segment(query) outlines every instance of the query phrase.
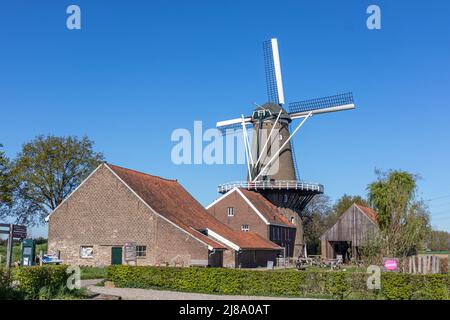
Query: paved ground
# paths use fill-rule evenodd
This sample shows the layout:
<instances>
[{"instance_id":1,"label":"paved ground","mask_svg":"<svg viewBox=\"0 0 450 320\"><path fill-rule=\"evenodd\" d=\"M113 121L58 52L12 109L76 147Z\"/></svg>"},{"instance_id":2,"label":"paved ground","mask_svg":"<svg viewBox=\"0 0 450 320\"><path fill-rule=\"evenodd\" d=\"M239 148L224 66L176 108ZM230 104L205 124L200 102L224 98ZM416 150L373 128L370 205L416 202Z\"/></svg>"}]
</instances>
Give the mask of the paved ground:
<instances>
[{"instance_id":1,"label":"paved ground","mask_svg":"<svg viewBox=\"0 0 450 320\"><path fill-rule=\"evenodd\" d=\"M103 295L108 295L120 297L124 300L284 300L285 298L264 297L258 296L240 296L218 295L202 294L194 293L178 292L157 290L143 289L119 288L111 288L96 286L94 285L100 281L98 280L82 280L82 286L87 288L91 292ZM295 300L309 300L307 299L292 299Z\"/></svg>"}]
</instances>

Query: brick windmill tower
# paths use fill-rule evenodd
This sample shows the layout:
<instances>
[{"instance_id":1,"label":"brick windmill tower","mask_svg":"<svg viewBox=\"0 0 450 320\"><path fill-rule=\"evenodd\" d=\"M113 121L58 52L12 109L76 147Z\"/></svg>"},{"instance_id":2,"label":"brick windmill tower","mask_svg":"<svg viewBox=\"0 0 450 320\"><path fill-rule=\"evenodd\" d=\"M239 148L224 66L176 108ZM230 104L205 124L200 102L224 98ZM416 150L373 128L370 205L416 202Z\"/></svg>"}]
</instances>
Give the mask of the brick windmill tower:
<instances>
[{"instance_id":1,"label":"brick windmill tower","mask_svg":"<svg viewBox=\"0 0 450 320\"><path fill-rule=\"evenodd\" d=\"M303 235L302 212L314 196L324 192L324 188L321 184L304 182L300 180L293 149L292 139L308 119L315 115L346 110L355 109L352 93L343 94L298 102L289 103L287 112L284 108L285 103L277 39L271 39L263 43L268 98L268 102L258 106L251 115L242 117L236 119L218 122L217 127L225 134L232 134L241 129L247 161L247 180L219 185L218 191L223 194L237 187L260 193L277 207L289 219L293 220L297 228L294 252L295 257L307 252ZM295 120L301 120L292 131L290 127ZM250 145L248 131L252 127L252 142Z\"/></svg>"}]
</instances>

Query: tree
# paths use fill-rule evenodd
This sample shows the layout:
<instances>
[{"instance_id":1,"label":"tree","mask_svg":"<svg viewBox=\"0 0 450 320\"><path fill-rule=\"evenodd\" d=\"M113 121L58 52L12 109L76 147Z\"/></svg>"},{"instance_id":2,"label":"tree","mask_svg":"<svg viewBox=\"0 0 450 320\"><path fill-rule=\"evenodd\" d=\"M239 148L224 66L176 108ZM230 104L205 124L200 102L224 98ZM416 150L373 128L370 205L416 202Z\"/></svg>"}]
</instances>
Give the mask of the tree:
<instances>
[{"instance_id":1,"label":"tree","mask_svg":"<svg viewBox=\"0 0 450 320\"><path fill-rule=\"evenodd\" d=\"M422 244L429 231L429 216L427 208L423 202L416 199L417 179L418 177L407 172L398 170L385 173L377 172L379 178L368 186L368 198L371 205L377 212L379 216L379 223L381 234L380 254L387 256L406 256L419 248Z\"/></svg>"},{"instance_id":2,"label":"tree","mask_svg":"<svg viewBox=\"0 0 450 320\"><path fill-rule=\"evenodd\" d=\"M311 201L305 209L302 215L304 235L306 241L307 249L309 254L320 254L320 236L335 222L331 204L331 199L326 195L316 195Z\"/></svg>"},{"instance_id":3,"label":"tree","mask_svg":"<svg viewBox=\"0 0 450 320\"><path fill-rule=\"evenodd\" d=\"M432 230L426 240L427 245L427 249L434 251L450 251L450 233L445 231Z\"/></svg>"},{"instance_id":4,"label":"tree","mask_svg":"<svg viewBox=\"0 0 450 320\"><path fill-rule=\"evenodd\" d=\"M103 160L103 154L93 151L93 142L86 137L79 139L75 137L38 136L33 140L23 145L22 149L13 163L12 174L15 185L13 196L12 216L16 218L18 222L31 225L38 225L44 222L44 218L62 202Z\"/></svg>"},{"instance_id":5,"label":"tree","mask_svg":"<svg viewBox=\"0 0 450 320\"><path fill-rule=\"evenodd\" d=\"M349 208L355 203L363 206L367 206L368 205L367 201L360 196L359 195L355 196L344 194L336 203L333 208L333 210L337 217L339 217Z\"/></svg>"},{"instance_id":6,"label":"tree","mask_svg":"<svg viewBox=\"0 0 450 320\"><path fill-rule=\"evenodd\" d=\"M4 151L0 150L0 207L6 205L10 205L12 200L11 197L12 190L12 186L10 176L10 163L9 159L5 155ZM3 148L2 144L0 144L0 148Z\"/></svg>"}]
</instances>

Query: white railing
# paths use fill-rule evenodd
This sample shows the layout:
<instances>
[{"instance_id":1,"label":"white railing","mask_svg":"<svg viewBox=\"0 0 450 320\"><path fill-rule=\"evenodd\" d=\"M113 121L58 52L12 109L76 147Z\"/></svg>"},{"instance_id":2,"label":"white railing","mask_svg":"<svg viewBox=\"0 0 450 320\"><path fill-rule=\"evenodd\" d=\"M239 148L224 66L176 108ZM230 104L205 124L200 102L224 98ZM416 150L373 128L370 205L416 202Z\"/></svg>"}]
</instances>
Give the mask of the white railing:
<instances>
[{"instance_id":1,"label":"white railing","mask_svg":"<svg viewBox=\"0 0 450 320\"><path fill-rule=\"evenodd\" d=\"M278 180L274 181L258 181L254 182L244 181L239 181L227 183L218 186L218 193L225 193L235 188L239 188L251 190L273 190L277 189L282 190L296 190L315 191L323 194L324 189L323 185L316 183L312 183L300 181L290 180Z\"/></svg>"}]
</instances>

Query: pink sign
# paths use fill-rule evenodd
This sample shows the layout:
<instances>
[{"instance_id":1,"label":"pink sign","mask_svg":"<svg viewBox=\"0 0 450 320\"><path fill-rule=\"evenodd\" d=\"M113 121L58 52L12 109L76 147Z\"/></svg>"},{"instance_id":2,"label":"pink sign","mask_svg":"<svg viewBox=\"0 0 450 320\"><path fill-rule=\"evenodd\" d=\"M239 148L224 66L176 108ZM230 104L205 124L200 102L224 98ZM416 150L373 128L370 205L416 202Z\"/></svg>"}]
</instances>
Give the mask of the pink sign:
<instances>
[{"instance_id":1,"label":"pink sign","mask_svg":"<svg viewBox=\"0 0 450 320\"><path fill-rule=\"evenodd\" d=\"M385 268L390 271L394 271L397 270L398 266L398 264L396 260L392 259L387 259L389 260L385 260L384 265Z\"/></svg>"}]
</instances>

